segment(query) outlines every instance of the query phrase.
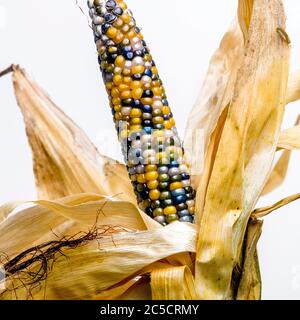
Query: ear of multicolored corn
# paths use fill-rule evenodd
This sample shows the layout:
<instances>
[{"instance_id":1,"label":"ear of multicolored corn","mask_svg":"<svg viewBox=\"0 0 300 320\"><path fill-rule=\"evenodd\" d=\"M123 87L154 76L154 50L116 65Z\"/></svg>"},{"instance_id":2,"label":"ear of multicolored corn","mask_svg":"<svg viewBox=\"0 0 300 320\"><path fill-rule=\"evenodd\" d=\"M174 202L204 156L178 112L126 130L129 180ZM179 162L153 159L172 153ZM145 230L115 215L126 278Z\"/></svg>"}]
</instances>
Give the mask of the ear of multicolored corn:
<instances>
[{"instance_id":1,"label":"ear of multicolored corn","mask_svg":"<svg viewBox=\"0 0 300 320\"><path fill-rule=\"evenodd\" d=\"M111 110L113 115L131 181L135 191L140 208L162 225L178 221L194 223L195 199L195 192L191 186L187 167L183 159L183 149L175 127L175 122L172 115L163 85L149 50L131 12L123 0L89 0L88 4L93 25L94 35L99 57L99 62L105 84L109 97Z\"/></svg>"}]
</instances>

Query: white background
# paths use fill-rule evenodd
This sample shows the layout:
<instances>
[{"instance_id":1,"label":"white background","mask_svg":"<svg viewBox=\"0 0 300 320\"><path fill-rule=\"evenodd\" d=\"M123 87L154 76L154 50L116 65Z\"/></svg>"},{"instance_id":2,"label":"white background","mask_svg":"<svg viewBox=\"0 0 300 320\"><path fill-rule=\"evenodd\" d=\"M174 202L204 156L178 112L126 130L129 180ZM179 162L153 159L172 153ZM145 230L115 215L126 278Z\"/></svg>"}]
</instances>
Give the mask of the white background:
<instances>
[{"instance_id":1,"label":"white background","mask_svg":"<svg viewBox=\"0 0 300 320\"><path fill-rule=\"evenodd\" d=\"M0 70L13 63L17 63L26 68L50 94L55 102L83 128L100 150L111 156L117 156L119 149L113 128L111 116L98 67L96 53L92 35L85 16L80 12L74 0L0 0ZM127 0L130 5L151 49L167 91L179 130L183 137L187 116L198 94L207 69L209 60L236 12L237 0L184 1L178 0ZM262 237L260 241L259 250L262 271L264 299L300 299L300 202L290 205L266 218ZM17 199L35 199L35 191L30 150L27 143L22 119L14 98L10 77L0 78L0 203ZM292 41L292 69L300 69L300 0L285 0L288 22L288 31ZM284 186L261 200L260 205L271 204L284 197L300 191L300 158L299 153L294 153L286 182ZM290 127L300 112L300 107L297 103L288 106L284 127ZM109 148L103 142L108 134L115 145ZM81 0L81 4L85 8L85 0Z\"/></svg>"}]
</instances>

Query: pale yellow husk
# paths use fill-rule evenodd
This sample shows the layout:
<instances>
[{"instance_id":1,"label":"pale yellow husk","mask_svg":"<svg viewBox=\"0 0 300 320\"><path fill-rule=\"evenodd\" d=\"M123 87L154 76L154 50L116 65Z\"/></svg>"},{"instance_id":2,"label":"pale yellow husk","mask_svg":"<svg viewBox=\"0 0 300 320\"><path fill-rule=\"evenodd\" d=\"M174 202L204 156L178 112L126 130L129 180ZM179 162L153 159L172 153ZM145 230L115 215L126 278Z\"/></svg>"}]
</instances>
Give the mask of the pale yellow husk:
<instances>
[{"instance_id":1,"label":"pale yellow husk","mask_svg":"<svg viewBox=\"0 0 300 320\"><path fill-rule=\"evenodd\" d=\"M108 196L114 196L120 199L136 203L136 199L129 181L125 166L107 157L101 155L90 141L83 131L54 104L48 96L33 80L29 78L25 71L16 66L13 75L13 79L16 97L24 117L25 124L29 142L32 149L37 189L39 198L48 199L55 199L69 195L87 192L97 193Z\"/></svg>"},{"instance_id":2,"label":"pale yellow husk","mask_svg":"<svg viewBox=\"0 0 300 320\"><path fill-rule=\"evenodd\" d=\"M278 148L282 149L291 150L299 150L300 148L300 125L290 128L281 132L278 144Z\"/></svg>"},{"instance_id":3,"label":"pale yellow husk","mask_svg":"<svg viewBox=\"0 0 300 320\"><path fill-rule=\"evenodd\" d=\"M277 30L285 30L285 17L281 1L273 1L262 0L253 2L252 15L248 34L244 34L246 41L245 54L237 77L233 99L230 105L226 122L224 127L207 191L203 215L199 231L197 250L196 273L196 284L200 299L228 299L231 295L231 281L234 268L239 263L243 241L250 214L257 201L270 174L279 136L280 129L284 111L289 65L289 46ZM241 11L245 3L241 0L239 14L240 20L244 18Z\"/></svg>"}]
</instances>

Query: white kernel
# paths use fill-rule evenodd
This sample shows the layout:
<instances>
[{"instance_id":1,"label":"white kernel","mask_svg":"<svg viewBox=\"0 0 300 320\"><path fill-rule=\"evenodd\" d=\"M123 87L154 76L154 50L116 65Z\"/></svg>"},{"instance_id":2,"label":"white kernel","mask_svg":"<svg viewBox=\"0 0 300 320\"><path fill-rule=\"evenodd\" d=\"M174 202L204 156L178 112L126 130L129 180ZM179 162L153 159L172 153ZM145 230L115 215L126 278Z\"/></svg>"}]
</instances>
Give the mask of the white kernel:
<instances>
[{"instance_id":1,"label":"white kernel","mask_svg":"<svg viewBox=\"0 0 300 320\"><path fill-rule=\"evenodd\" d=\"M161 109L163 106L162 102L160 101L154 101L152 105L153 109Z\"/></svg>"}]
</instances>

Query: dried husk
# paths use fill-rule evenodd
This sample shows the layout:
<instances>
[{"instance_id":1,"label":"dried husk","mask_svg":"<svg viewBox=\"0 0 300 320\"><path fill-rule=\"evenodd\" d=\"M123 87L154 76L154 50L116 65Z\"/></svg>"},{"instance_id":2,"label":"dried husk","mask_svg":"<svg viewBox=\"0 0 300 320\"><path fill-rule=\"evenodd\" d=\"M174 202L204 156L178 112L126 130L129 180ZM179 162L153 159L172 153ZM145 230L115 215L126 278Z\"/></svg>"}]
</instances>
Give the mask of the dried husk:
<instances>
[{"instance_id":1,"label":"dried husk","mask_svg":"<svg viewBox=\"0 0 300 320\"><path fill-rule=\"evenodd\" d=\"M285 150L280 157L275 166L269 178L269 179L264 187L263 191L261 195L265 195L273 191L283 184L287 174L290 160L291 156L291 151L287 150Z\"/></svg>"},{"instance_id":2,"label":"dried husk","mask_svg":"<svg viewBox=\"0 0 300 320\"><path fill-rule=\"evenodd\" d=\"M262 208L255 209L253 213L252 212L252 217L256 218L260 218L264 217L269 214L276 210L277 210L299 199L300 199L300 193L297 194L293 195L292 195L285 198L270 206L269 206Z\"/></svg>"},{"instance_id":3,"label":"dried husk","mask_svg":"<svg viewBox=\"0 0 300 320\"><path fill-rule=\"evenodd\" d=\"M270 174L277 145L285 104L289 62L289 45L282 36L285 28L285 17L281 1L260 0L254 1L251 20L248 34L243 34L246 40L245 49L245 55L236 81L234 97L230 105L226 121L208 187L203 215L201 222L197 247L196 276L196 282L197 290L201 299L228 299L232 294L230 290L233 270L240 260L243 241L249 218L254 207ZM246 15L240 14L245 2L240 0L239 21Z\"/></svg>"},{"instance_id":4,"label":"dried husk","mask_svg":"<svg viewBox=\"0 0 300 320\"><path fill-rule=\"evenodd\" d=\"M287 104L290 103L294 102L300 99L300 70L297 70L290 74L289 79L288 85L287 96L286 100Z\"/></svg>"},{"instance_id":5,"label":"dried husk","mask_svg":"<svg viewBox=\"0 0 300 320\"><path fill-rule=\"evenodd\" d=\"M219 47L212 57L208 71L205 80L198 98L194 106L189 115L186 128L184 143L185 151L189 158L188 162L191 166L191 170L194 188L197 189L202 179L201 194L203 193L203 184L207 183L206 173L210 171L211 161L211 150L216 143L213 134L217 129L220 118L225 109L228 105L232 98L234 85L236 80L237 73L243 54L243 36L237 21L235 19L224 36Z\"/></svg>"},{"instance_id":6,"label":"dried husk","mask_svg":"<svg viewBox=\"0 0 300 320\"><path fill-rule=\"evenodd\" d=\"M29 143L32 149L37 192L40 199L58 199L72 194L89 193L95 193L108 196L115 196L123 200L136 204L136 199L129 181L125 166L111 159L100 154L82 130L54 104L47 94L27 75L25 71L15 65L13 75L13 80L17 101L23 114Z\"/></svg>"},{"instance_id":7,"label":"dried husk","mask_svg":"<svg viewBox=\"0 0 300 320\"><path fill-rule=\"evenodd\" d=\"M193 274L190 269L186 266L182 266L178 267L174 267L163 269L157 269L151 272L151 278L152 298L155 300L195 300L197 296L196 294Z\"/></svg>"},{"instance_id":8,"label":"dried husk","mask_svg":"<svg viewBox=\"0 0 300 320\"><path fill-rule=\"evenodd\" d=\"M248 224L247 233L245 239L244 260L242 272L235 300L257 300L261 299L261 278L256 246L262 231L262 221L256 220L251 220Z\"/></svg>"},{"instance_id":9,"label":"dried husk","mask_svg":"<svg viewBox=\"0 0 300 320\"><path fill-rule=\"evenodd\" d=\"M30 275L39 270L40 264L33 265L21 275L21 280L17 275L6 279L6 290L0 295L2 299L80 299L92 299L97 296L101 297L100 293L118 284L125 285L121 281L129 280L156 269L155 263L178 253L187 252L193 252L195 248L196 234L195 226L188 224L175 223L167 227L151 231L131 232L122 232L100 235L100 237L84 245L73 248L62 249L62 255L58 254L47 275L47 279L38 285L26 285ZM169 266L167 260L165 264Z\"/></svg>"},{"instance_id":10,"label":"dried husk","mask_svg":"<svg viewBox=\"0 0 300 320\"><path fill-rule=\"evenodd\" d=\"M281 132L278 144L278 148L280 149L291 150L299 150L300 148L300 125L290 128Z\"/></svg>"},{"instance_id":11,"label":"dried husk","mask_svg":"<svg viewBox=\"0 0 300 320\"><path fill-rule=\"evenodd\" d=\"M287 174L292 152L290 151L292 150L284 150L281 155L274 168L266 184L262 193L262 195L265 195L273 191L283 184ZM295 126L299 125L300 123L300 116L299 116L296 121ZM279 145L280 143L280 137L279 139Z\"/></svg>"}]
</instances>

